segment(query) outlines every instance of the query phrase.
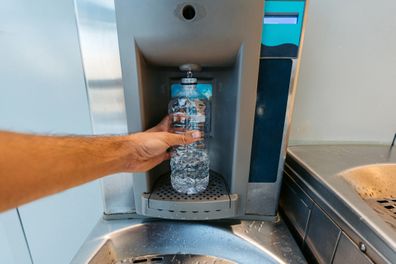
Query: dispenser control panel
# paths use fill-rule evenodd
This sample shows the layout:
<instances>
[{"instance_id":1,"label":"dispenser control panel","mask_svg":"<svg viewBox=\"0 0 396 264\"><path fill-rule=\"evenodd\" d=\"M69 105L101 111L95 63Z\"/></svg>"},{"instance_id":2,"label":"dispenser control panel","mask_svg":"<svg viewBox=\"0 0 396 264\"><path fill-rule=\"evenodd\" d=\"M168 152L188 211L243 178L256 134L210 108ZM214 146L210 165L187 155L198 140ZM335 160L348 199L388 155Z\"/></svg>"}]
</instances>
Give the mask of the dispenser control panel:
<instances>
[{"instance_id":1,"label":"dispenser control panel","mask_svg":"<svg viewBox=\"0 0 396 264\"><path fill-rule=\"evenodd\" d=\"M287 140L285 131L289 130L287 117L287 113L291 111L288 103L292 88L294 84L292 83L295 65L297 61L301 37L305 6L305 1L293 0L295 1L281 1L269 0L265 2L261 43L261 53L257 91L256 108L249 180L250 183L275 183L281 178L283 170L284 159L286 150Z\"/></svg>"},{"instance_id":2,"label":"dispenser control panel","mask_svg":"<svg viewBox=\"0 0 396 264\"><path fill-rule=\"evenodd\" d=\"M305 5L305 1L273 1L270 0L265 2L264 10L263 27L261 42L261 57L297 57L303 22Z\"/></svg>"},{"instance_id":3,"label":"dispenser control panel","mask_svg":"<svg viewBox=\"0 0 396 264\"><path fill-rule=\"evenodd\" d=\"M267 24L284 25L294 25L298 24L298 17L299 17L298 13L293 13L289 14L285 13L266 13L263 20L263 24L269 25Z\"/></svg>"}]
</instances>

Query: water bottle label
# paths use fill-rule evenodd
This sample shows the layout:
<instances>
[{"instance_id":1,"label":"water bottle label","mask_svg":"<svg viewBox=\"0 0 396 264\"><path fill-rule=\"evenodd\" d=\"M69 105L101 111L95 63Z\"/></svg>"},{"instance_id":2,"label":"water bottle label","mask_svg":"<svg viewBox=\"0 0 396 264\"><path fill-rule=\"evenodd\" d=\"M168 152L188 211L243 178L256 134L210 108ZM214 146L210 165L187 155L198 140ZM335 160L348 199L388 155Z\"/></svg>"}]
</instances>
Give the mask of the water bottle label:
<instances>
[{"instance_id":1,"label":"water bottle label","mask_svg":"<svg viewBox=\"0 0 396 264\"><path fill-rule=\"evenodd\" d=\"M196 86L197 92L203 95L209 100L211 100L213 87L212 83L198 83ZM182 90L182 85L179 83L173 83L175 84L171 84L171 96L172 98L176 97L178 93Z\"/></svg>"},{"instance_id":2,"label":"water bottle label","mask_svg":"<svg viewBox=\"0 0 396 264\"><path fill-rule=\"evenodd\" d=\"M190 121L196 123L204 123L206 119L205 120L205 115L197 114L199 115L194 115L190 116Z\"/></svg>"},{"instance_id":3,"label":"water bottle label","mask_svg":"<svg viewBox=\"0 0 396 264\"><path fill-rule=\"evenodd\" d=\"M187 115L184 113L173 113L171 116L173 125L185 125L187 121L189 121L193 123L204 123L206 119L206 116L201 114L193 115Z\"/></svg>"}]
</instances>

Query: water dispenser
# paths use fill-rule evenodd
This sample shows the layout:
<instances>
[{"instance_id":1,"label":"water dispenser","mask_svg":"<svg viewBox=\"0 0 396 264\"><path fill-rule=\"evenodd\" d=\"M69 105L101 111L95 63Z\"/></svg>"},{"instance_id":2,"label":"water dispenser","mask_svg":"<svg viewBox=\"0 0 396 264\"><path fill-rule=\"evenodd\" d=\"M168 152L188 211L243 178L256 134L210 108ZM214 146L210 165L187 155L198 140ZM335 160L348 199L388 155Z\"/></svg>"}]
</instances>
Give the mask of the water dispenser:
<instances>
[{"instance_id":1,"label":"water dispenser","mask_svg":"<svg viewBox=\"0 0 396 264\"><path fill-rule=\"evenodd\" d=\"M76 0L76 9L82 55L94 133L99 134L131 133L147 129L158 123L168 112L168 104L186 73L178 68L182 65L197 65L202 69L193 72L197 87L206 91L210 102L210 130L207 135L210 166L210 177L207 190L197 194L185 194L174 191L170 183L170 168L168 161L145 173L123 173L106 177L102 182L106 219L139 217L144 216L172 219L199 220L229 218L275 219L276 214L288 133L298 68L305 1L268 1L258 0L192 0L188 1L174 0L101 1L102 5L95 5L99 12L92 12L87 6L91 1Z\"/></svg>"}]
</instances>

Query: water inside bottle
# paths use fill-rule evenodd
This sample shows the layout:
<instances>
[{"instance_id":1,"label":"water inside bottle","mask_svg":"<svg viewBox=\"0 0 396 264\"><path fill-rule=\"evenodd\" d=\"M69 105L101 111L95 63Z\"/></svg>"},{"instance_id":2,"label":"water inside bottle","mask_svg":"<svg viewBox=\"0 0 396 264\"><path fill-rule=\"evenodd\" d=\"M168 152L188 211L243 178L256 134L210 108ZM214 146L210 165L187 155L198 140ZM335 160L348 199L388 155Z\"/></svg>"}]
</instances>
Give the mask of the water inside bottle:
<instances>
[{"instance_id":1,"label":"water inside bottle","mask_svg":"<svg viewBox=\"0 0 396 264\"><path fill-rule=\"evenodd\" d=\"M171 153L171 179L172 187L177 191L181 193L194 194L204 191L207 187L209 180L209 161L205 131L207 123L208 104L205 96L199 94L196 90L194 85L188 85L181 90L171 101L169 105L169 112L172 122L171 126L174 133L183 133L190 130L199 130L203 136L202 140L191 144L174 147Z\"/></svg>"}]
</instances>

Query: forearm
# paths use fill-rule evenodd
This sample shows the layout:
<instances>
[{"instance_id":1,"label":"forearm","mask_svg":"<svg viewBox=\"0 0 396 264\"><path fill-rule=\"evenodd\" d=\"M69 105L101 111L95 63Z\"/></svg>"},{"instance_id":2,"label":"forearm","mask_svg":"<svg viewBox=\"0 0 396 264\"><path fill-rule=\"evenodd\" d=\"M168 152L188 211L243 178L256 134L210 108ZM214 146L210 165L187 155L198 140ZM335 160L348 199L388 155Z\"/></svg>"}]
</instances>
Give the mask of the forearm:
<instances>
[{"instance_id":1,"label":"forearm","mask_svg":"<svg viewBox=\"0 0 396 264\"><path fill-rule=\"evenodd\" d=\"M201 139L200 131L188 131L183 134L168 133L170 118L166 116L158 125L144 132L123 136L83 137L65 136L67 137L40 136L6 132L0 132L0 212L48 195L85 183L103 176L119 172L146 172L170 157L166 150L173 146L192 143Z\"/></svg>"},{"instance_id":2,"label":"forearm","mask_svg":"<svg viewBox=\"0 0 396 264\"><path fill-rule=\"evenodd\" d=\"M133 152L133 144L127 136L105 137L62 137L38 136L4 132L0 132L0 211L12 208L35 199L61 191L85 183L103 176L123 171L131 158L129 153Z\"/></svg>"}]
</instances>

